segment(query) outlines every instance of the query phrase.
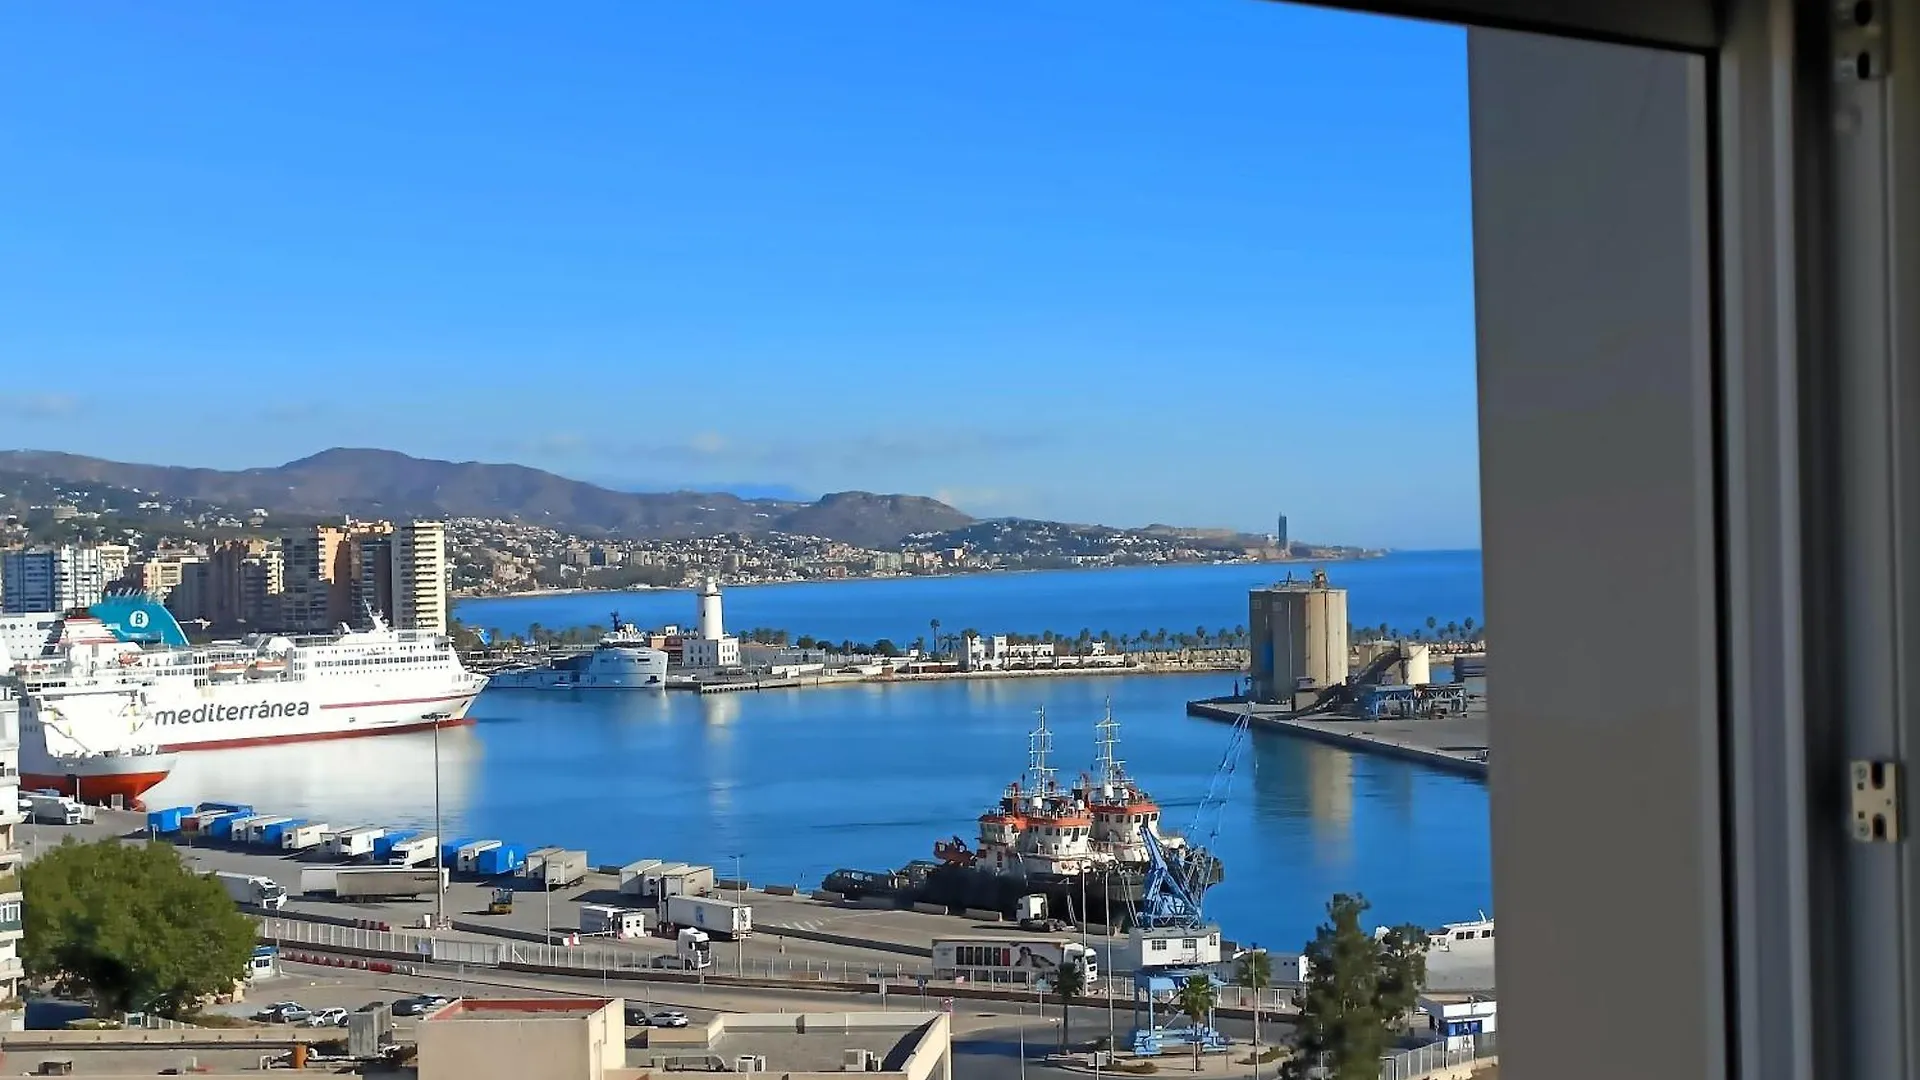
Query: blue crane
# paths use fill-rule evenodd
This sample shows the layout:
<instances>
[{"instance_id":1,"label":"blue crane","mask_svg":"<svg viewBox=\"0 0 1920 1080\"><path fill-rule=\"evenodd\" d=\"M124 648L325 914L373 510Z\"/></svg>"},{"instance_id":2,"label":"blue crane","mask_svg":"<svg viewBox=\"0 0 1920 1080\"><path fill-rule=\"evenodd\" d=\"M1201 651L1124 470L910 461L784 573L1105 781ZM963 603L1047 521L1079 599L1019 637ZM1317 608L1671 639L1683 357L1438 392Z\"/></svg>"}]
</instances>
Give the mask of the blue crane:
<instances>
[{"instance_id":1,"label":"blue crane","mask_svg":"<svg viewBox=\"0 0 1920 1080\"><path fill-rule=\"evenodd\" d=\"M1221 813L1230 794L1232 782L1249 741L1251 706L1234 725L1226 750L1180 846L1170 850L1146 823L1140 829L1148 863L1140 899L1134 909L1134 940L1141 943L1151 937L1174 937L1191 948L1204 939L1217 951L1220 931L1205 920L1203 901L1207 890L1220 879L1220 862L1212 851L1221 827ZM1144 951L1136 958L1133 1047L1136 1053L1155 1054L1162 1048L1164 1031L1155 1023L1153 994L1171 991L1195 975L1213 979L1206 963L1173 963L1146 967ZM1182 1036L1189 1044L1196 1040L1207 1049L1225 1049L1228 1040L1213 1027L1210 1016L1207 1022L1194 1025ZM1146 1023L1140 1022L1143 1005Z\"/></svg>"}]
</instances>

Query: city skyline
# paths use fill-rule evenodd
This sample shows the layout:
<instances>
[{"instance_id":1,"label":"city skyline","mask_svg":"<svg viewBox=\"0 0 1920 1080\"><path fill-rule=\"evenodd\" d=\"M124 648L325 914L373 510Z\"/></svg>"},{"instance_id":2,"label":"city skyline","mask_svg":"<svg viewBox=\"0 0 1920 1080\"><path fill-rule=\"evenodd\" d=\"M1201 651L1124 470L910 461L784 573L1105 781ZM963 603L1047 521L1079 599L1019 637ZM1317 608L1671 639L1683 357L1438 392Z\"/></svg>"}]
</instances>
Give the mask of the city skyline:
<instances>
[{"instance_id":1,"label":"city skyline","mask_svg":"<svg viewBox=\"0 0 1920 1080\"><path fill-rule=\"evenodd\" d=\"M25 208L0 269L0 349L47 372L0 395L11 444L163 464L240 468L280 464L334 445L382 446L425 457L519 463L622 490L752 488L928 494L979 517L1017 516L1129 526L1158 522L1269 532L1279 509L1314 540L1412 548L1476 546L1478 526L1463 36L1457 29L1232 0L1169 13L1143 1L981 13L844 1L765 11L726 3L653 12L587 4L563 22L485 4L450 20L415 11L163 13L135 5L0 12L0 90L33 104L0 124L30 168L0 176L0 199ZM1353 497L1366 477L1409 474L1390 500Z\"/></svg>"}]
</instances>

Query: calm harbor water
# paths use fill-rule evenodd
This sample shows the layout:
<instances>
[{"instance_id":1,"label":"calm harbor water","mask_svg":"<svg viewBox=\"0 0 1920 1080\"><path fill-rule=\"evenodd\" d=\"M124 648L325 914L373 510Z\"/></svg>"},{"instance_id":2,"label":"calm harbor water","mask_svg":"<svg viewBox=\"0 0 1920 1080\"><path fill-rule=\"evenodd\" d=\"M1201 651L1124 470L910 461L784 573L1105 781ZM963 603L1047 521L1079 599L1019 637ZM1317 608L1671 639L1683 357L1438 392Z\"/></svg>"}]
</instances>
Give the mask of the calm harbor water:
<instances>
[{"instance_id":1,"label":"calm harbor water","mask_svg":"<svg viewBox=\"0 0 1920 1080\"><path fill-rule=\"evenodd\" d=\"M930 856L933 842L956 834L974 840L974 819L1023 768L1036 708L1045 705L1063 778L1090 767L1094 724L1110 695L1129 769L1162 803L1172 824L1185 827L1221 759L1230 729L1184 715L1184 701L1230 690L1233 677L1219 674L983 680L766 691L742 694L486 692L475 708L476 725L438 736L443 832L585 847L600 864L656 856L708 862L731 874L736 855L749 879L813 884L836 867L883 868ZM1227 879L1209 894L1208 908L1233 937L1291 949L1306 940L1333 891L1364 892L1378 920L1435 923L1491 909L1486 790L1478 782L1259 732L1236 770L1216 843L1228 865ZM832 637L912 637L912 623L1022 630L1231 626L1245 621L1245 586L1272 578L1271 568L1198 567L1094 573L1013 575L737 589L728 593L730 625L804 626ZM150 806L229 797L335 824L432 824L434 736L410 735L183 755L174 775L147 798ZM1333 568L1336 582L1349 585L1355 622L1447 620L1480 613L1477 553L1399 556ZM462 604L461 615L480 625L601 622L613 602L639 623L682 619L683 593L646 596L656 613L626 597L568 596Z\"/></svg>"}]
</instances>

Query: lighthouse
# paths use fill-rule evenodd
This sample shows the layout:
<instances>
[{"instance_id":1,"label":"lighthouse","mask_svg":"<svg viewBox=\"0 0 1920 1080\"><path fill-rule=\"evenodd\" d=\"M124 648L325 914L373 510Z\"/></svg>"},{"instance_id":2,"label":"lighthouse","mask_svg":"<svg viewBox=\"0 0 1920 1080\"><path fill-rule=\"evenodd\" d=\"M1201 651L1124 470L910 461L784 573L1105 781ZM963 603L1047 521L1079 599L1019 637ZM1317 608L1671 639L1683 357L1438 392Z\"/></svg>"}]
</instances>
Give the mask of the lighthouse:
<instances>
[{"instance_id":1,"label":"lighthouse","mask_svg":"<svg viewBox=\"0 0 1920 1080\"><path fill-rule=\"evenodd\" d=\"M721 592L716 580L709 576L704 579L699 596L698 619L698 635L703 641L720 641L724 636Z\"/></svg>"},{"instance_id":2,"label":"lighthouse","mask_svg":"<svg viewBox=\"0 0 1920 1080\"><path fill-rule=\"evenodd\" d=\"M721 595L717 581L711 577L705 577L698 592L697 626L695 636L682 640L682 667L694 671L736 668L740 663L740 646L737 640L726 635L724 631Z\"/></svg>"}]
</instances>

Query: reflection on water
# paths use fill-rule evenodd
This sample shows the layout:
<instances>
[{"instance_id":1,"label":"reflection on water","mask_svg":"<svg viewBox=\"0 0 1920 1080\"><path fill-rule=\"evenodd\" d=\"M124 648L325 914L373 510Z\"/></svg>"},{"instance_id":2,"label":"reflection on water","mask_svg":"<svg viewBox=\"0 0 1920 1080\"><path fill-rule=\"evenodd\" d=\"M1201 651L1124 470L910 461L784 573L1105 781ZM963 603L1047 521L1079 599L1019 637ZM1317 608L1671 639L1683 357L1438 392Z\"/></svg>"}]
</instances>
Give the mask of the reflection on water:
<instances>
[{"instance_id":1,"label":"reflection on water","mask_svg":"<svg viewBox=\"0 0 1920 1080\"><path fill-rule=\"evenodd\" d=\"M182 752L170 776L143 798L148 807L187 805L209 800L247 802L265 810L348 827L361 824L430 826L432 821L435 736L431 731L220 750ZM464 815L483 765L484 741L473 725L439 731L440 799L446 821Z\"/></svg>"},{"instance_id":2,"label":"reflection on water","mask_svg":"<svg viewBox=\"0 0 1920 1080\"><path fill-rule=\"evenodd\" d=\"M1231 678L1209 675L978 680L756 691L729 694L487 691L475 706L476 726L441 733L441 772L446 833L585 847L596 864L660 856L728 867L736 854L752 880L812 885L836 868L888 868L931 856L934 842L956 834L974 842L978 817L1023 770L1035 707L1046 705L1061 778L1071 780L1094 761L1093 727L1108 695L1122 727L1119 754L1178 828L1188 824L1220 761L1230 728L1184 716L1185 700L1227 691ZM1475 782L1256 731L1250 760L1238 770L1216 844L1227 865L1226 881L1208 896L1209 911L1237 938L1296 948L1312 932L1332 891L1359 891L1374 901L1378 920L1436 923L1491 908L1485 791ZM182 755L175 775L148 797L151 806L228 798L335 824L426 824L432 818L432 739L413 734Z\"/></svg>"}]
</instances>

